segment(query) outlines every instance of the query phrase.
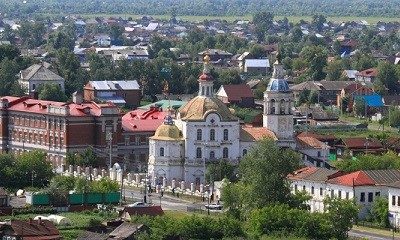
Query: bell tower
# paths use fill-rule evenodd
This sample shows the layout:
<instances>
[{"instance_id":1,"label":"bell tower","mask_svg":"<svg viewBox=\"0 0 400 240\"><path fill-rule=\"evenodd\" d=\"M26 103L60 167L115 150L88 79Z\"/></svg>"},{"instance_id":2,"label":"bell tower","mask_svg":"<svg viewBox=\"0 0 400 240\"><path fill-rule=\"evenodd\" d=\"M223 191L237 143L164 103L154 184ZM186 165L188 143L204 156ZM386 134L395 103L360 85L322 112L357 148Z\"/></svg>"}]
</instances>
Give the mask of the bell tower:
<instances>
[{"instance_id":1,"label":"bell tower","mask_svg":"<svg viewBox=\"0 0 400 240\"><path fill-rule=\"evenodd\" d=\"M282 64L280 63L279 56L277 56L277 60L274 64L274 68L272 76L265 92L264 93L264 103L263 122L263 126L275 133L278 140L278 145L285 147L294 147L295 143L293 137L293 114L292 110L294 97L284 76L284 70Z\"/></svg>"},{"instance_id":2,"label":"bell tower","mask_svg":"<svg viewBox=\"0 0 400 240\"><path fill-rule=\"evenodd\" d=\"M214 80L210 72L210 57L207 55L206 55L203 60L204 62L204 66L203 71L198 80L199 84L199 89L198 96L213 97L213 90L214 92L213 85L213 80Z\"/></svg>"}]
</instances>

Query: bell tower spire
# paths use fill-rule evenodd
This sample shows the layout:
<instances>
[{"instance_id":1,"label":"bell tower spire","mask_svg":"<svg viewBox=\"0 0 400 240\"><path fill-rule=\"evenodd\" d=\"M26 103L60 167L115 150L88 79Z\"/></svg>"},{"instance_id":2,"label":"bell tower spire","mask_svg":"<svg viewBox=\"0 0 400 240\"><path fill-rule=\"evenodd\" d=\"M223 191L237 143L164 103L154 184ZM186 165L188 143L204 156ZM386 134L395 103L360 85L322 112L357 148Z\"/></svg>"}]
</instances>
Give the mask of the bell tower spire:
<instances>
[{"instance_id":1,"label":"bell tower spire","mask_svg":"<svg viewBox=\"0 0 400 240\"><path fill-rule=\"evenodd\" d=\"M213 97L213 78L210 72L210 57L207 55L206 55L203 60L203 71L198 80L199 84L199 89L198 96Z\"/></svg>"}]
</instances>

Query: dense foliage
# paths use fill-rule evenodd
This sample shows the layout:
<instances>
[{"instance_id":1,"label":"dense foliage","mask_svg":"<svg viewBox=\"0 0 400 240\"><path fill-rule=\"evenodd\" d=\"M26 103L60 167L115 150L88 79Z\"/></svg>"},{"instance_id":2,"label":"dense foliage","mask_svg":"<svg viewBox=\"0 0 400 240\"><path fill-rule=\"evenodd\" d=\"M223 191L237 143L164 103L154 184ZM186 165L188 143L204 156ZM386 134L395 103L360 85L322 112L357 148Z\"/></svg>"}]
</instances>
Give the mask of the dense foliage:
<instances>
[{"instance_id":1,"label":"dense foliage","mask_svg":"<svg viewBox=\"0 0 400 240\"><path fill-rule=\"evenodd\" d=\"M262 10L266 10L271 11L279 15L312 15L316 13L331 15L350 16L396 16L400 12L400 8L397 1L355 0L351 2L344 0L337 0L333 1L325 0L311 0L306 2L299 0L290 0L283 2L255 0L199 0L195 1L185 0L164 0L160 1L156 0L109 0L95 1L53 0L43 1L39 0L21 1L0 0L0 6L6 13L17 15L37 13L62 13L66 14L71 13L116 13L149 14L155 15L166 14L193 15L241 15L250 14Z\"/></svg>"},{"instance_id":2,"label":"dense foliage","mask_svg":"<svg viewBox=\"0 0 400 240\"><path fill-rule=\"evenodd\" d=\"M382 155L374 155L370 154L360 155L356 157L349 157L339 161L335 162L335 167L340 170L347 172L351 172L361 170L373 170L396 169L400 169L400 157L398 157L396 153L392 152L387 153Z\"/></svg>"},{"instance_id":3,"label":"dense foliage","mask_svg":"<svg viewBox=\"0 0 400 240\"><path fill-rule=\"evenodd\" d=\"M46 155L43 151L36 151L22 153L21 155L0 154L0 180L0 186L13 190L22 188L31 187L36 187L38 188L46 186L49 182L53 175L52 167L49 161L47 161Z\"/></svg>"}]
</instances>

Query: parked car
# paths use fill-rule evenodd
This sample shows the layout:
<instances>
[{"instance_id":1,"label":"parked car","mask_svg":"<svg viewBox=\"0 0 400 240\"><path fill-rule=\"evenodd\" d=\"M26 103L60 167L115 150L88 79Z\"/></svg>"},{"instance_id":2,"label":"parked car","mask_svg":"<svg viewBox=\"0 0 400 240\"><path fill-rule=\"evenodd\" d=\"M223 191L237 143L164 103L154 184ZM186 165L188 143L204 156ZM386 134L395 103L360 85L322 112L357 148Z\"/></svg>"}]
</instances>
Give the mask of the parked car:
<instances>
[{"instance_id":1,"label":"parked car","mask_svg":"<svg viewBox=\"0 0 400 240\"><path fill-rule=\"evenodd\" d=\"M212 204L206 204L205 207L206 209L215 210L222 210L223 206L224 205L219 204L215 204L216 203Z\"/></svg>"}]
</instances>

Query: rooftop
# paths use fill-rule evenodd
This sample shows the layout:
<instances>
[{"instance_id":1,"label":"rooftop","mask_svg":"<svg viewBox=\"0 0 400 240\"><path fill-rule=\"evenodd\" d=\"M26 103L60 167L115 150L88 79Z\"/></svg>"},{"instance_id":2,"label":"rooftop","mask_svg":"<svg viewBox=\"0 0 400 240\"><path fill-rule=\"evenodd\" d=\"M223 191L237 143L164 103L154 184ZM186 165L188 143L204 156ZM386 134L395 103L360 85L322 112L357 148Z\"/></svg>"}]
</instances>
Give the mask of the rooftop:
<instances>
[{"instance_id":1,"label":"rooftop","mask_svg":"<svg viewBox=\"0 0 400 240\"><path fill-rule=\"evenodd\" d=\"M158 127L163 123L164 119L167 115L167 113L158 108L154 107L148 110L139 109L129 112L122 117L122 127L124 131L131 132L155 132Z\"/></svg>"}]
</instances>

